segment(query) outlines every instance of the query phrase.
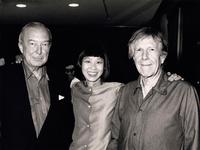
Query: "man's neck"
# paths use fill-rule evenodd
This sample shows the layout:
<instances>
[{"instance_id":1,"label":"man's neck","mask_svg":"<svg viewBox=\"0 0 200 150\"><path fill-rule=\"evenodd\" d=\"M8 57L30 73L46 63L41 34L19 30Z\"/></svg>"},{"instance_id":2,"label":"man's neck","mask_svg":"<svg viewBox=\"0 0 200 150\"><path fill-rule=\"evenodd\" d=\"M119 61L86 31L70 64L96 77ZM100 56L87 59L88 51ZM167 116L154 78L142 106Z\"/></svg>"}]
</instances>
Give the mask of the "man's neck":
<instances>
[{"instance_id":1,"label":"man's neck","mask_svg":"<svg viewBox=\"0 0 200 150\"><path fill-rule=\"evenodd\" d=\"M33 73L35 77L39 80L41 79L43 70L43 66L39 67L34 67L29 65L24 61L25 66L32 72L32 75Z\"/></svg>"},{"instance_id":2,"label":"man's neck","mask_svg":"<svg viewBox=\"0 0 200 150\"><path fill-rule=\"evenodd\" d=\"M148 77L146 78L142 76L141 75L140 82L142 89L143 93L143 97L145 97L148 93L156 84L160 76L162 71L160 69L154 76Z\"/></svg>"},{"instance_id":3,"label":"man's neck","mask_svg":"<svg viewBox=\"0 0 200 150\"><path fill-rule=\"evenodd\" d=\"M32 72L38 80L40 80L42 76L42 67L36 67L38 68L34 68L32 71Z\"/></svg>"}]
</instances>

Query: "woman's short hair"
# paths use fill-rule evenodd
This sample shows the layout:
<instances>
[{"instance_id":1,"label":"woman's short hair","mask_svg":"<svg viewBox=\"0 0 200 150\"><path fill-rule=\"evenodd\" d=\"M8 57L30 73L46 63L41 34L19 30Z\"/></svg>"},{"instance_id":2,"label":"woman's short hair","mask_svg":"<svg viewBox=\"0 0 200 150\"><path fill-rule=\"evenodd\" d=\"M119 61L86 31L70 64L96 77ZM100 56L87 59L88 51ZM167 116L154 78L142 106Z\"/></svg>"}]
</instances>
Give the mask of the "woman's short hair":
<instances>
[{"instance_id":1,"label":"woman's short hair","mask_svg":"<svg viewBox=\"0 0 200 150\"><path fill-rule=\"evenodd\" d=\"M158 30L152 27L144 27L140 29L135 32L134 33L131 37L128 43L129 53L129 58L132 58L134 54L134 49L133 51L132 47L136 42L137 41L146 37L147 37L151 36L152 38L161 42L162 46L162 50L166 52L168 51L168 45L167 41L162 33Z\"/></svg>"},{"instance_id":2,"label":"woman's short hair","mask_svg":"<svg viewBox=\"0 0 200 150\"><path fill-rule=\"evenodd\" d=\"M99 57L103 59L104 61L104 69L103 73L101 77L101 81L105 81L108 77L110 73L110 66L108 56L102 44L96 43L91 43L86 45L85 45L83 49L79 55L78 59L77 64L76 72L78 72L78 78L81 80L85 80L85 78L82 73L82 62L84 57L94 56L95 57Z\"/></svg>"}]
</instances>

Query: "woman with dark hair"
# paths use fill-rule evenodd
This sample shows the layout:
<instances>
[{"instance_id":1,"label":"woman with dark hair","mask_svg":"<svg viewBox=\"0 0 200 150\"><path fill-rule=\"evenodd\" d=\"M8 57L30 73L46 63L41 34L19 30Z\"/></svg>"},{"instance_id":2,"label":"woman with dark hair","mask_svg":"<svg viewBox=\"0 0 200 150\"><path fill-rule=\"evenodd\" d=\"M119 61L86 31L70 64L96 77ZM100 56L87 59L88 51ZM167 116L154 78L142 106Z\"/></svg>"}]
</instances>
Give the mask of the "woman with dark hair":
<instances>
[{"instance_id":1,"label":"woman with dark hair","mask_svg":"<svg viewBox=\"0 0 200 150\"><path fill-rule=\"evenodd\" d=\"M108 76L110 71L110 67L108 58L106 53L101 45L95 44L91 44L82 51L79 56L78 60L76 73L79 72L80 76L77 77L82 81L72 84L72 100L75 119L75 125L73 135L73 141L70 147L70 150L79 150L85 148L92 150L105 150L110 140L111 133L110 132L112 114L115 106L118 93L119 89L123 84L115 82L105 82Z\"/></svg>"}]
</instances>

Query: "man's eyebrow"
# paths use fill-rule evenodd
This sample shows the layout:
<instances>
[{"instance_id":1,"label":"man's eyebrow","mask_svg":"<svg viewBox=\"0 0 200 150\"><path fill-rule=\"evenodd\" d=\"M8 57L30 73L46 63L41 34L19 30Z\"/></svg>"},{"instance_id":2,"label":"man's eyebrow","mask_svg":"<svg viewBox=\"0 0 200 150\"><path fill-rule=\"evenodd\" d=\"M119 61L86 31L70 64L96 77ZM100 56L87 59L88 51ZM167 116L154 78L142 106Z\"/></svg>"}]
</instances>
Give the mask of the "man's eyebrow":
<instances>
[{"instance_id":1,"label":"man's eyebrow","mask_svg":"<svg viewBox=\"0 0 200 150\"><path fill-rule=\"evenodd\" d=\"M31 41L35 42L36 41L32 39L28 39L28 42L33 42Z\"/></svg>"},{"instance_id":2,"label":"man's eyebrow","mask_svg":"<svg viewBox=\"0 0 200 150\"><path fill-rule=\"evenodd\" d=\"M32 39L28 39L28 41L32 41L37 42L39 41ZM51 42L51 40L47 39L49 40L40 41L43 42Z\"/></svg>"},{"instance_id":3,"label":"man's eyebrow","mask_svg":"<svg viewBox=\"0 0 200 150\"><path fill-rule=\"evenodd\" d=\"M51 40L45 40L47 41L42 41L45 42L51 42Z\"/></svg>"}]
</instances>

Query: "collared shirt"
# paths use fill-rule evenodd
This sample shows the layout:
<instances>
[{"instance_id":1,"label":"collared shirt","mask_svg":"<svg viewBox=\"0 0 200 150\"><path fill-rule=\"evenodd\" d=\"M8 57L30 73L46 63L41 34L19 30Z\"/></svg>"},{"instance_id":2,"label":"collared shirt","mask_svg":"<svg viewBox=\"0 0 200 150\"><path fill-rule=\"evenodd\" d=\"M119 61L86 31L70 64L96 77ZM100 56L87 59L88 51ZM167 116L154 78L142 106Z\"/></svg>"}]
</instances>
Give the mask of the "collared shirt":
<instances>
[{"instance_id":1,"label":"collared shirt","mask_svg":"<svg viewBox=\"0 0 200 150\"><path fill-rule=\"evenodd\" d=\"M25 64L24 62L23 65L23 66L25 74L27 88L28 90L29 100L31 108L32 117L35 128L36 134L38 136L45 120L50 106L50 96L48 84L48 80L49 80L48 76L46 72L46 68L44 66L42 69L42 75L40 80L38 80L35 76Z\"/></svg>"},{"instance_id":2,"label":"collared shirt","mask_svg":"<svg viewBox=\"0 0 200 150\"><path fill-rule=\"evenodd\" d=\"M142 95L142 90L140 84L139 79L126 85L120 92L119 100L116 107L113 117L112 134L112 139L109 145L107 150L199 150L200 139L199 138L199 100L195 89L189 84L184 81L175 81L171 82L167 80L167 76L162 74L157 83L150 91L144 99Z\"/></svg>"},{"instance_id":3,"label":"collared shirt","mask_svg":"<svg viewBox=\"0 0 200 150\"><path fill-rule=\"evenodd\" d=\"M111 136L111 130L110 132L112 114L113 114L119 90L122 85L121 83L112 82L108 83L102 83L101 85L91 88L84 86L83 82L79 82L72 85L72 99L73 107L75 118L75 126L73 134L73 141L70 147L70 150L81 150L85 149L92 150L105 150L107 146Z\"/></svg>"}]
</instances>

